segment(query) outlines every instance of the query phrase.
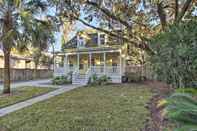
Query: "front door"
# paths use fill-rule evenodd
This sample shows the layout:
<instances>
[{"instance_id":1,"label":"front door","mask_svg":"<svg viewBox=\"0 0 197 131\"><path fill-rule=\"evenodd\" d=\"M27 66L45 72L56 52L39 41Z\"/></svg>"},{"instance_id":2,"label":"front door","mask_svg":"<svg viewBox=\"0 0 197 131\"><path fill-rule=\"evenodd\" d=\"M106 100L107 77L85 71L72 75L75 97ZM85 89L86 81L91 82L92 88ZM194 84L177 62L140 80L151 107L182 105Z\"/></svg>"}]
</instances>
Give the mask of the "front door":
<instances>
[{"instance_id":1,"label":"front door","mask_svg":"<svg viewBox=\"0 0 197 131\"><path fill-rule=\"evenodd\" d=\"M85 74L87 72L88 68L88 55L81 55L80 59L79 68L80 74Z\"/></svg>"}]
</instances>

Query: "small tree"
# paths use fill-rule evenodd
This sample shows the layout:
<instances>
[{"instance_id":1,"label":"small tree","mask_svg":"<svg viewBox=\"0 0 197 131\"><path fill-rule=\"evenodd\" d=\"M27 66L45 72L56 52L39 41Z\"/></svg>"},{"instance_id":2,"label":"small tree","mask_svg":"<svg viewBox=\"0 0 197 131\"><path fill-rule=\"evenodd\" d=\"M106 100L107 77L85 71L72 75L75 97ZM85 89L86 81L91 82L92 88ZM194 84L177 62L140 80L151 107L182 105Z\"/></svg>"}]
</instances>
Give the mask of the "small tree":
<instances>
[{"instance_id":1,"label":"small tree","mask_svg":"<svg viewBox=\"0 0 197 131\"><path fill-rule=\"evenodd\" d=\"M40 61L43 65L47 66L50 71L51 66L53 63L53 57L49 56L50 55L43 54L40 60Z\"/></svg>"},{"instance_id":2,"label":"small tree","mask_svg":"<svg viewBox=\"0 0 197 131\"><path fill-rule=\"evenodd\" d=\"M36 77L38 65L40 64L41 60L41 59L44 55L43 52L47 50L49 46L49 45L53 45L54 41L54 37L53 34L54 28L50 21L51 20L47 20L43 21L36 21L38 22L34 23L34 27L35 27L32 31L33 33L32 38L32 42L31 40L33 48L32 53L33 60L35 64L34 74L34 78L38 77L37 76Z\"/></svg>"},{"instance_id":3,"label":"small tree","mask_svg":"<svg viewBox=\"0 0 197 131\"><path fill-rule=\"evenodd\" d=\"M35 67L34 68L34 78L37 78L37 72L38 66L40 62L40 60L42 53L40 49L38 48L34 48L32 52L32 56L34 63Z\"/></svg>"}]
</instances>

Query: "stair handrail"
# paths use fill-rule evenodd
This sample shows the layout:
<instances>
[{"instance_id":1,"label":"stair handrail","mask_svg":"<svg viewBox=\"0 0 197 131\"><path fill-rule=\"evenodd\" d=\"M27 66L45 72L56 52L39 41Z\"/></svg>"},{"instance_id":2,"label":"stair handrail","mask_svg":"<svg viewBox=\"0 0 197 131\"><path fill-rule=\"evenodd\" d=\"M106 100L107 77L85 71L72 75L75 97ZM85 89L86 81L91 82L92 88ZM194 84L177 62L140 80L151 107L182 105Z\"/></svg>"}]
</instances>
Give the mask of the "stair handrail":
<instances>
[{"instance_id":1,"label":"stair handrail","mask_svg":"<svg viewBox=\"0 0 197 131\"><path fill-rule=\"evenodd\" d=\"M88 68L87 72L86 70L85 78L87 81L88 82L89 81L89 77L90 77L92 73L91 72L91 68Z\"/></svg>"},{"instance_id":2,"label":"stair handrail","mask_svg":"<svg viewBox=\"0 0 197 131\"><path fill-rule=\"evenodd\" d=\"M78 70L79 69L75 68L72 74L72 80L75 79L76 79L76 75L78 74Z\"/></svg>"}]
</instances>

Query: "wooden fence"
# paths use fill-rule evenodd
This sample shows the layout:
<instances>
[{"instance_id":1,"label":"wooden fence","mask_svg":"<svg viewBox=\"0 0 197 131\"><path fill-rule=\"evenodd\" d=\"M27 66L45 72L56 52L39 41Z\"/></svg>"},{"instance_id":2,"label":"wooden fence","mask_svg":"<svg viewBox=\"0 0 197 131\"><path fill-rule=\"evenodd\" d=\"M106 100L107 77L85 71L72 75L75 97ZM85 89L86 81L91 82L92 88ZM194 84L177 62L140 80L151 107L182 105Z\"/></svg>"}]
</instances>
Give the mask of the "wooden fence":
<instances>
[{"instance_id":1,"label":"wooden fence","mask_svg":"<svg viewBox=\"0 0 197 131\"><path fill-rule=\"evenodd\" d=\"M134 65L130 66L132 65L128 66L126 66L125 72L128 73L138 74L138 75L146 78L147 79L152 80L156 79L156 75L154 74L152 69L151 66L147 65L143 66L138 66Z\"/></svg>"},{"instance_id":2,"label":"wooden fence","mask_svg":"<svg viewBox=\"0 0 197 131\"><path fill-rule=\"evenodd\" d=\"M11 69L10 73L11 79L11 81L19 81L28 80L39 79L43 79L52 77L53 73L51 70L45 69L38 69L36 73L36 78L34 78L34 70L32 69ZM4 70L3 68L0 68L0 82L4 81L3 80L4 72L3 74Z\"/></svg>"}]
</instances>

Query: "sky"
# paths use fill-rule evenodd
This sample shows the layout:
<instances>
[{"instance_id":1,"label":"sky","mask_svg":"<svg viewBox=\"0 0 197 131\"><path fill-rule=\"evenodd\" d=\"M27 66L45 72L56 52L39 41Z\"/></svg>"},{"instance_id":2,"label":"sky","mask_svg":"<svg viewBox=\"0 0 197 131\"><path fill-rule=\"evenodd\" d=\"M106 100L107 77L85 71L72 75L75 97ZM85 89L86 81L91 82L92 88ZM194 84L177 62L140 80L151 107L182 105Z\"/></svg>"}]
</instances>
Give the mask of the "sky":
<instances>
[{"instance_id":1,"label":"sky","mask_svg":"<svg viewBox=\"0 0 197 131\"><path fill-rule=\"evenodd\" d=\"M72 24L73 28L73 32L72 30L68 35L69 35L69 39L71 39L76 33L77 32L81 30L83 30L88 28L90 27L85 26L85 25L78 21L73 25ZM62 37L63 33L61 32L57 32L54 34L55 38L55 42L56 40L55 45L55 51L60 51L61 49L61 44L62 46L61 40L62 42ZM50 15L55 15L55 8L52 7L51 9L50 7L46 13ZM85 15L82 11L81 14L82 19ZM49 50L50 51L52 51L51 47Z\"/></svg>"},{"instance_id":2,"label":"sky","mask_svg":"<svg viewBox=\"0 0 197 131\"><path fill-rule=\"evenodd\" d=\"M76 23L73 28L75 30L72 31L68 34L70 39L73 37L75 36L73 35L75 35L77 31L83 30L88 28L88 27L79 22L76 22ZM62 34L64 33L60 32L56 32L55 35L55 41L56 39L55 47L55 51L60 51L61 50L61 46L62 42L61 44Z\"/></svg>"}]
</instances>

